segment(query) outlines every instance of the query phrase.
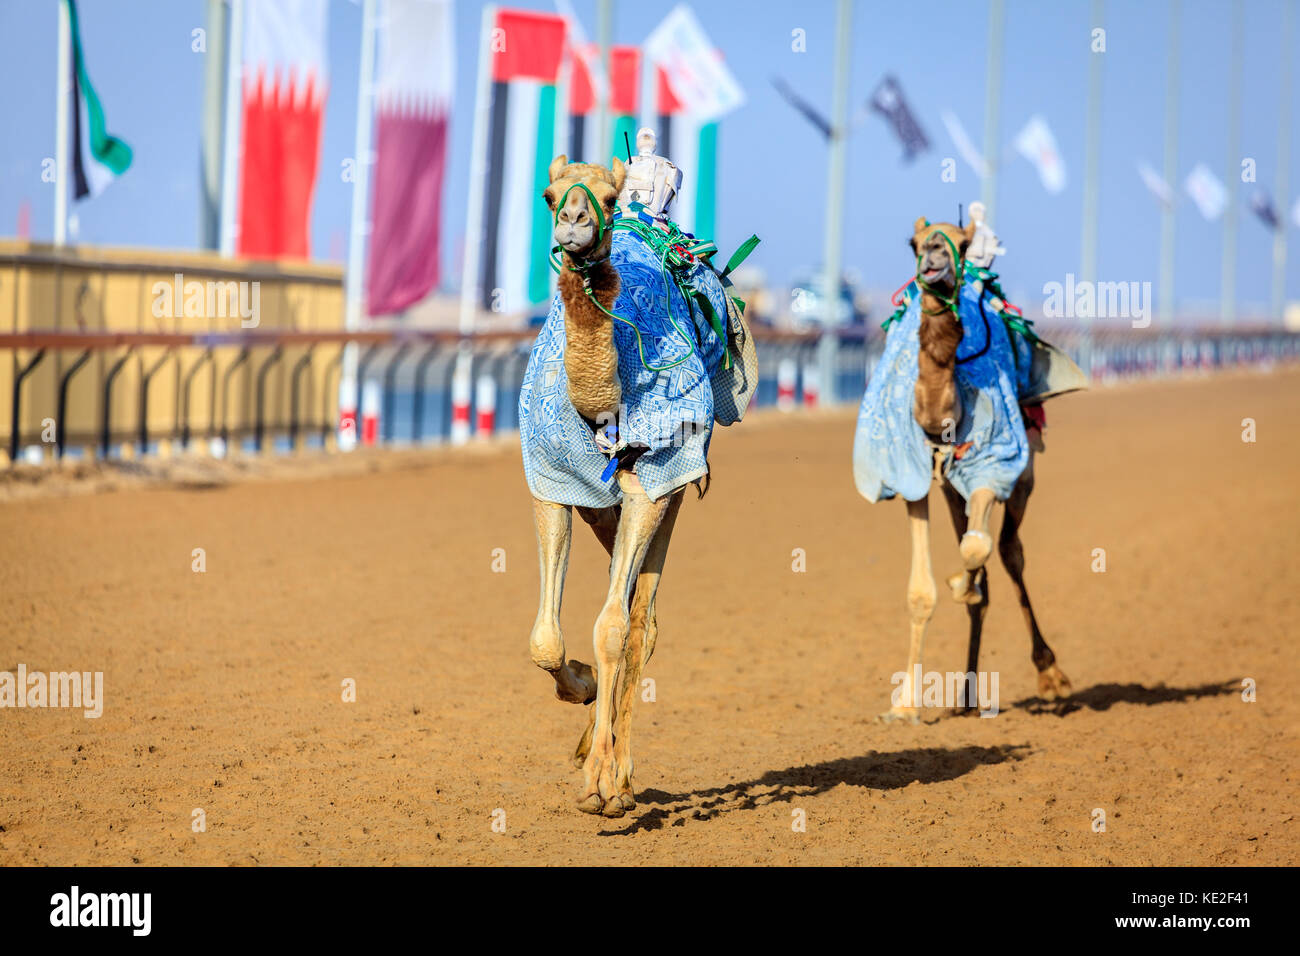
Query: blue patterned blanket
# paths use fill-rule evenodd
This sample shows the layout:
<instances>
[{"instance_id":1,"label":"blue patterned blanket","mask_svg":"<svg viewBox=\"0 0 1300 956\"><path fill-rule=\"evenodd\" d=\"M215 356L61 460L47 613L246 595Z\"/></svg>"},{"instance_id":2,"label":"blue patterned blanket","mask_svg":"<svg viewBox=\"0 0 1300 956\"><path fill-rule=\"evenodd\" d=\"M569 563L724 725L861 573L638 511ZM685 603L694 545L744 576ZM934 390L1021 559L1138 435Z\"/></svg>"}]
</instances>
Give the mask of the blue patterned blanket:
<instances>
[{"instance_id":1,"label":"blue patterned blanket","mask_svg":"<svg viewBox=\"0 0 1300 956\"><path fill-rule=\"evenodd\" d=\"M1031 345L1020 335L1012 334L987 300L990 294L984 291L985 309L973 283L965 283L959 301L963 332L955 375L963 412L953 444L972 443L959 460L950 453L944 473L965 499L978 487L990 487L1000 501L1005 499L1028 463L1029 448L1018 397L1031 391ZM900 319L890 324L882 357L875 369L860 407L853 453L854 480L860 493L872 502L900 495L911 502L926 497L932 477L931 451L924 432L913 417L914 389L918 373L920 298L916 294Z\"/></svg>"},{"instance_id":2,"label":"blue patterned blanket","mask_svg":"<svg viewBox=\"0 0 1300 956\"><path fill-rule=\"evenodd\" d=\"M730 425L744 409L717 408L710 378L726 350L696 303L687 302L677 287L661 273L659 259L645 242L630 232L618 231L613 234L611 262L620 275L620 291L612 311L634 323L636 331L622 322L613 322L623 403L619 419L620 440L648 448L632 466L646 492L653 500L707 474L707 457L714 421ZM569 400L563 357L565 344L564 307L557 291L545 323L532 350L520 393L519 418L525 475L529 488L537 498L557 503L601 508L621 502L621 491L614 477L603 478L609 459L596 445L591 428L578 414ZM687 275L690 288L705 293L718 316L727 317L727 295L715 272L698 262ZM674 367L657 373L644 368L638 350L639 331L646 364L661 367L686 359ZM669 319L669 303L678 328Z\"/></svg>"}]
</instances>

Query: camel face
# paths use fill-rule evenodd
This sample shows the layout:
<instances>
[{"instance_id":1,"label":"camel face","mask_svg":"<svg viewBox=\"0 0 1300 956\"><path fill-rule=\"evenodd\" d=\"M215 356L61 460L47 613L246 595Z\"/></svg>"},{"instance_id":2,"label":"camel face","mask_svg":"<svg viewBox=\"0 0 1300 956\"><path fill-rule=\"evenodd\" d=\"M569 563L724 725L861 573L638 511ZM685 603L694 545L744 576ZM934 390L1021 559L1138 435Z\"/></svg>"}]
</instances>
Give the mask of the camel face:
<instances>
[{"instance_id":1,"label":"camel face","mask_svg":"<svg viewBox=\"0 0 1300 956\"><path fill-rule=\"evenodd\" d=\"M550 183L543 194L554 219L553 235L556 243L575 260L597 257L606 245L607 228L626 173L621 161L615 157L612 170L593 164L567 162L567 157L562 155L554 160L549 169Z\"/></svg>"},{"instance_id":2,"label":"camel face","mask_svg":"<svg viewBox=\"0 0 1300 956\"><path fill-rule=\"evenodd\" d=\"M956 287L959 262L954 260L954 250L958 259L963 258L969 245L975 234L975 224L973 220L964 230L948 223L931 223L922 216L916 220L910 244L914 253L918 258L917 275L927 286L943 295L951 295Z\"/></svg>"}]
</instances>

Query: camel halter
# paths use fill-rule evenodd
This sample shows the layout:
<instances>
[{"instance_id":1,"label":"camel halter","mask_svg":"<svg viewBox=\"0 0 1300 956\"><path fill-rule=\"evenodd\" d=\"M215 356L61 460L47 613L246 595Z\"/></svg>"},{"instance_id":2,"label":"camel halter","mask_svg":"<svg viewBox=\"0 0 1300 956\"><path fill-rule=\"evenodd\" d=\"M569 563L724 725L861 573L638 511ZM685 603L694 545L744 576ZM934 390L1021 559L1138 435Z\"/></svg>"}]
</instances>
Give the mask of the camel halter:
<instances>
[{"instance_id":1,"label":"camel halter","mask_svg":"<svg viewBox=\"0 0 1300 956\"><path fill-rule=\"evenodd\" d=\"M945 296L926 282L921 275L921 266L924 253L924 242L921 251L917 255L916 282L921 289L935 297L944 305L945 309L938 312L923 311L927 314L933 315L948 311L952 313L954 320L960 322L958 303L965 269L964 257L959 256L952 240L941 229L935 229L925 238L925 244L936 235L940 236L947 244L950 250L955 279L951 296Z\"/></svg>"}]
</instances>

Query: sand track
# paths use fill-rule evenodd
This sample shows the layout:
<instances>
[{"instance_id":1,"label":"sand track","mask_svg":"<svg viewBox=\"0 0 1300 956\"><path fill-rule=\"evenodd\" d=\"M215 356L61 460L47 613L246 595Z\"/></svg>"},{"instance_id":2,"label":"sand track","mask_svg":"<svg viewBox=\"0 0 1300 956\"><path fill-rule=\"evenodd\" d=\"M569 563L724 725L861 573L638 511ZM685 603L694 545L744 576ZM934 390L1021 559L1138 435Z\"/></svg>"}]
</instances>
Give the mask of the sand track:
<instances>
[{"instance_id":1,"label":"sand track","mask_svg":"<svg viewBox=\"0 0 1300 956\"><path fill-rule=\"evenodd\" d=\"M714 437L714 490L683 508L660 595L654 702L639 705L636 722L638 810L616 822L581 815L571 806L581 776L568 761L586 714L552 699L549 679L530 664L526 645L538 588L531 514L516 447L438 456L370 473L244 481L203 490L140 486L103 494L27 497L0 506L0 670L103 670L108 701L98 721L60 710L0 710L0 864L663 863L1231 864L1300 862L1296 815L1300 675L1295 646L1300 577L1296 421L1300 414L1300 373L1289 372L1104 390L1055 401L1024 533L1029 587L1047 636L1079 693L1065 706L1037 702L1028 640L1005 573L994 561L982 667L999 672L1003 713L994 719L944 718L917 727L875 724L906 653L907 530L901 504L868 505L851 486L851 414L764 416ZM570 653L590 661L590 629L605 589L603 551L578 528L563 617ZM954 671L965 662L965 612L942 602L931 629L926 667ZM957 568L955 540L936 496L936 575ZM1241 701L1241 678L1258 681L1258 702ZM357 703L341 702L340 682L356 680ZM1245 417L1256 419L1258 442L1240 440ZM192 549L206 549L206 573L191 571ZM792 549L805 549L807 572L792 573ZM1093 573L1093 548L1106 549L1107 572ZM1106 810L1107 832L1092 832L1093 809ZM494 548L505 549L506 572L492 572ZM191 831L193 809L206 813L206 832ZM792 832L793 812L806 813L806 832ZM505 833L492 832L495 809L505 811Z\"/></svg>"}]
</instances>

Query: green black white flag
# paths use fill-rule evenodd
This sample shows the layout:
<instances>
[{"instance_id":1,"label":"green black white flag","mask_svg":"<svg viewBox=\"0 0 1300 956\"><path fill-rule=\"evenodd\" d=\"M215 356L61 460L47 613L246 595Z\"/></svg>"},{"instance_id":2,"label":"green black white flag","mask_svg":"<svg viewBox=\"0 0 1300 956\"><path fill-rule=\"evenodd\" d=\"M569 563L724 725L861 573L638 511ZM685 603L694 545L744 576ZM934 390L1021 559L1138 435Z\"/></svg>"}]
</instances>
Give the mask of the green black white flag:
<instances>
[{"instance_id":1,"label":"green black white flag","mask_svg":"<svg viewBox=\"0 0 1300 956\"><path fill-rule=\"evenodd\" d=\"M75 0L62 0L67 5L71 31L71 83L70 136L73 143L72 164L74 195L78 199L99 194L110 182L129 168L132 160L132 150L125 142L107 132L103 108L87 73Z\"/></svg>"}]
</instances>

